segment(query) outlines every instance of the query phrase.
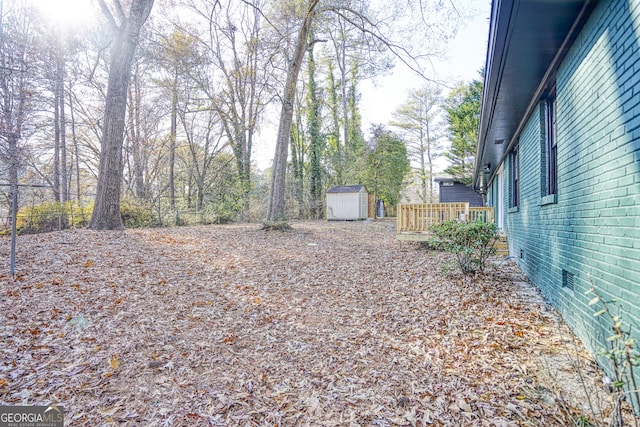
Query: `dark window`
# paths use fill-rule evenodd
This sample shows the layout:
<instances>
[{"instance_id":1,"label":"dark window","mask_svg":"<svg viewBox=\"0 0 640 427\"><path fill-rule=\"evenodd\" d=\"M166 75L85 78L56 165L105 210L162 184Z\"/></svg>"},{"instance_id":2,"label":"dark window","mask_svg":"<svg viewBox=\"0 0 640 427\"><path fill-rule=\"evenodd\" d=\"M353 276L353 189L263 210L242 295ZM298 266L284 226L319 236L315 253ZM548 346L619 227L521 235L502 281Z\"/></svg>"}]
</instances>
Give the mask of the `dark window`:
<instances>
[{"instance_id":1,"label":"dark window","mask_svg":"<svg viewBox=\"0 0 640 427\"><path fill-rule=\"evenodd\" d=\"M545 115L546 145L545 149L546 153L546 195L557 194L557 136L556 99L554 94L545 100Z\"/></svg>"},{"instance_id":2,"label":"dark window","mask_svg":"<svg viewBox=\"0 0 640 427\"><path fill-rule=\"evenodd\" d=\"M515 207L519 206L520 197L519 180L520 171L519 158L519 147L515 147L512 152L511 150L510 157L510 206Z\"/></svg>"}]
</instances>

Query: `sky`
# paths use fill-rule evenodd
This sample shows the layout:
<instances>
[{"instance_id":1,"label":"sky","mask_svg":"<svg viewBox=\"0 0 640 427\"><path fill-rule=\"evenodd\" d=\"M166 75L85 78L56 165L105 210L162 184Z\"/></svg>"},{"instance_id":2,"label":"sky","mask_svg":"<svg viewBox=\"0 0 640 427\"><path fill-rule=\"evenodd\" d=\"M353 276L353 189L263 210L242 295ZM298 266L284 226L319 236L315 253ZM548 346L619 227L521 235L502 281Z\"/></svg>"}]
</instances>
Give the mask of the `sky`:
<instances>
[{"instance_id":1,"label":"sky","mask_svg":"<svg viewBox=\"0 0 640 427\"><path fill-rule=\"evenodd\" d=\"M449 44L446 57L434 62L435 77L452 85L459 81L468 82L479 77L478 72L485 64L489 28L490 0L476 0L478 11L477 15L458 31L457 35ZM361 86L361 113L366 123L362 130L366 133L370 123L380 123L385 124L389 122L393 111L406 100L408 91L422 85L419 77L405 66L397 65L393 75L385 78L375 84L371 81L365 81Z\"/></svg>"},{"instance_id":2,"label":"sky","mask_svg":"<svg viewBox=\"0 0 640 427\"><path fill-rule=\"evenodd\" d=\"M468 82L478 77L478 71L485 63L489 26L491 0L461 0L465 7L474 8L476 12L458 31L456 36L447 47L447 57L433 63L435 78L446 82L451 86L459 81ZM371 124L386 124L391 120L393 111L406 100L409 89L421 87L420 78L405 66L398 63L391 75L362 82L359 88L361 96L360 109L363 121L363 131L367 138ZM94 11L90 0L34 0L45 12L52 22L64 25L81 22ZM277 128L277 117L265 119L266 128L257 137L253 156L257 168L263 170L271 166L275 147L275 135ZM276 117L280 108L276 108Z\"/></svg>"},{"instance_id":3,"label":"sky","mask_svg":"<svg viewBox=\"0 0 640 427\"><path fill-rule=\"evenodd\" d=\"M491 0L465 0L477 9L476 15L460 28L455 38L450 41L447 50L447 57L433 63L436 78L444 81L448 84L452 85L459 81L468 82L479 77L478 72L485 65L488 40ZM360 109L363 120L363 130L366 139L371 124L387 124L392 118L393 111L406 100L408 91L421 86L421 79L405 66L397 64L392 74L383 78L377 78L375 82L371 80L364 81L359 88L361 96ZM254 153L254 160L258 169L264 170L271 166L275 145L268 143L271 138L275 143L275 137L269 132L263 132L258 139L256 149ZM438 165L442 170L445 165ZM277 123L272 126L277 128Z\"/></svg>"},{"instance_id":4,"label":"sky","mask_svg":"<svg viewBox=\"0 0 640 427\"><path fill-rule=\"evenodd\" d=\"M52 24L57 24L65 26L76 25L80 22L89 19L95 12L95 7L91 1L85 0L33 0L34 4L43 11L45 15Z\"/></svg>"}]
</instances>

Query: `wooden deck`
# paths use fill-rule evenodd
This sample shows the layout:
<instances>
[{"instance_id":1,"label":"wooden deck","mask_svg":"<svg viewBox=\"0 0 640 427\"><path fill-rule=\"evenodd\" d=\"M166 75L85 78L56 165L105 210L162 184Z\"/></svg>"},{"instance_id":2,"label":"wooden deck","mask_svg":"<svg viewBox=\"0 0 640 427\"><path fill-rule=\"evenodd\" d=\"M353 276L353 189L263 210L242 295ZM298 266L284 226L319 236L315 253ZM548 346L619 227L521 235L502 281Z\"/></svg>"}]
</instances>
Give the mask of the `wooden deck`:
<instances>
[{"instance_id":1,"label":"wooden deck","mask_svg":"<svg viewBox=\"0 0 640 427\"><path fill-rule=\"evenodd\" d=\"M433 204L400 204L397 208L397 230L398 234L405 233L426 233L432 225L441 223L452 220L467 221L478 221L494 223L494 212L492 207L470 207L468 203L435 203Z\"/></svg>"},{"instance_id":2,"label":"wooden deck","mask_svg":"<svg viewBox=\"0 0 640 427\"><path fill-rule=\"evenodd\" d=\"M397 232L396 239L403 241L414 241L419 242L428 240L429 229L432 225L441 223L452 220L467 221L478 221L490 223L494 223L494 211L493 207L470 207L468 203L435 203L433 204L401 204L397 206ZM506 236L502 236L496 246L499 255L504 256L508 255L506 240Z\"/></svg>"}]
</instances>

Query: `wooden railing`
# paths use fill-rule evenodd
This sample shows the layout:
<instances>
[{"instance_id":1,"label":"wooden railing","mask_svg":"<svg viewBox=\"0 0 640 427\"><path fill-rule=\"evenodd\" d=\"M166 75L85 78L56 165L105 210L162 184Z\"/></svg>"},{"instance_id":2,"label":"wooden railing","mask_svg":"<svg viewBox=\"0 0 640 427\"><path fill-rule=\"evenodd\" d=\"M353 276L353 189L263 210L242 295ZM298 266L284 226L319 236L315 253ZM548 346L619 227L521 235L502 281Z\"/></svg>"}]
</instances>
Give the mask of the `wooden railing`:
<instances>
[{"instance_id":1,"label":"wooden railing","mask_svg":"<svg viewBox=\"0 0 640 427\"><path fill-rule=\"evenodd\" d=\"M429 226L452 220L494 222L493 207L470 207L468 203L436 203L434 204L401 204L397 206L397 233L419 233L428 231Z\"/></svg>"},{"instance_id":2,"label":"wooden railing","mask_svg":"<svg viewBox=\"0 0 640 427\"><path fill-rule=\"evenodd\" d=\"M468 221L478 221L488 223L494 223L494 207L470 207Z\"/></svg>"}]
</instances>

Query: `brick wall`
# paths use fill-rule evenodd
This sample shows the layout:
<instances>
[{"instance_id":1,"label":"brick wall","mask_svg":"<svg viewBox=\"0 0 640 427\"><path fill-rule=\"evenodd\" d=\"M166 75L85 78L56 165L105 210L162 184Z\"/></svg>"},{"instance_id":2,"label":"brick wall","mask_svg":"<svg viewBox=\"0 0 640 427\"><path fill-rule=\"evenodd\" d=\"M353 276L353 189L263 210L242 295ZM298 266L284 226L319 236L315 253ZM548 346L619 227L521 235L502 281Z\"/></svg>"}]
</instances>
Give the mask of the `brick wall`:
<instances>
[{"instance_id":1,"label":"brick wall","mask_svg":"<svg viewBox=\"0 0 640 427\"><path fill-rule=\"evenodd\" d=\"M592 280L598 291L606 296L619 299L618 305L627 321L640 325L640 0L617 0L600 2L562 63L556 75L558 162L558 193L555 203L544 197L545 181L544 106L542 102L529 119L519 139L521 201L517 209L509 208L509 189L510 160L505 161L505 226L508 236L510 254L518 257L521 267L559 310L567 322L589 347L596 349L610 333L592 314L595 309L587 304L591 296L584 295ZM498 183L493 182L489 192L490 202L494 201Z\"/></svg>"}]
</instances>

